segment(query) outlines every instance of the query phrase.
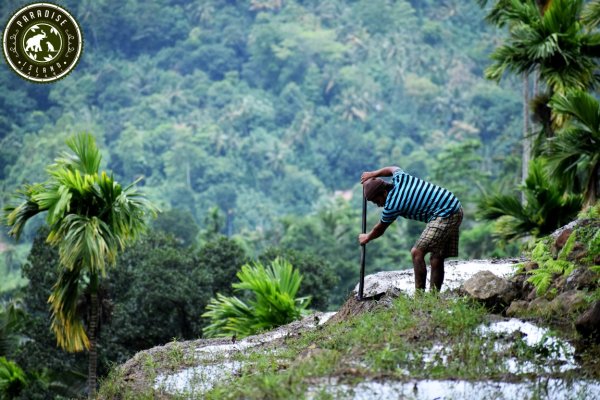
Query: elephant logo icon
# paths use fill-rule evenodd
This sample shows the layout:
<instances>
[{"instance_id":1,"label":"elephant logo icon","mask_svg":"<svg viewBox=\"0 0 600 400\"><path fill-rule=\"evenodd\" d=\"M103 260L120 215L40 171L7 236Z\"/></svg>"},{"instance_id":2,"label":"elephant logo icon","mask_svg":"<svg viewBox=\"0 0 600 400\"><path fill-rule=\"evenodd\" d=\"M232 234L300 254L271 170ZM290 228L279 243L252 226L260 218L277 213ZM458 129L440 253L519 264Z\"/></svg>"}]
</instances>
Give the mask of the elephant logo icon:
<instances>
[{"instance_id":1,"label":"elephant logo icon","mask_svg":"<svg viewBox=\"0 0 600 400\"><path fill-rule=\"evenodd\" d=\"M29 57L30 61L41 63L50 63L58 56L59 56L63 48L63 39L58 29L52 25L47 23L39 23L29 27L23 36L23 46L25 54Z\"/></svg>"},{"instance_id":2,"label":"elephant logo icon","mask_svg":"<svg viewBox=\"0 0 600 400\"><path fill-rule=\"evenodd\" d=\"M47 83L61 79L73 70L79 61L83 48L83 37L77 21L63 8L57 5L49 3L34 3L17 10L9 20L3 32L3 48L5 59L13 71L26 80L34 82Z\"/></svg>"},{"instance_id":3,"label":"elephant logo icon","mask_svg":"<svg viewBox=\"0 0 600 400\"><path fill-rule=\"evenodd\" d=\"M42 39L47 37L45 32L41 31L43 32L40 34L35 35L27 40L26 43L25 51L27 51L31 49L35 52L41 51L41 47L40 43Z\"/></svg>"},{"instance_id":4,"label":"elephant logo icon","mask_svg":"<svg viewBox=\"0 0 600 400\"><path fill-rule=\"evenodd\" d=\"M43 32L40 34L35 35L27 40L26 43L25 51L27 51L31 49L35 52L41 51L42 47L41 47L40 43L42 39L47 37L45 32L41 31Z\"/></svg>"}]
</instances>

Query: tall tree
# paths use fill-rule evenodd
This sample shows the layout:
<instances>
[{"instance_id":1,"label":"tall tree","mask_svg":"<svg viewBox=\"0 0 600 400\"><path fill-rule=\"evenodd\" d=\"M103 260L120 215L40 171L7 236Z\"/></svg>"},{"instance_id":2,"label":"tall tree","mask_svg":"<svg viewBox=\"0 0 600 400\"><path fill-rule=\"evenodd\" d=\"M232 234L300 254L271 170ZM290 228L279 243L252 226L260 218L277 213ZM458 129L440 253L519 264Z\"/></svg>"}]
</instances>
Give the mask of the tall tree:
<instances>
[{"instance_id":1,"label":"tall tree","mask_svg":"<svg viewBox=\"0 0 600 400\"><path fill-rule=\"evenodd\" d=\"M581 20L583 0L554 0L550 2L543 2L544 6L540 7L537 0L502 0L497 4L505 6L503 10L499 11L495 20L502 26L509 23L509 36L504 44L495 50L492 55L493 64L486 70L486 75L493 79L500 79L506 71L518 73L530 73L539 68L540 78L546 84L551 93L563 93L574 88L587 89L597 84L597 78L594 73L597 67L595 58L600 55L600 34L588 31Z\"/></svg>"},{"instance_id":2,"label":"tall tree","mask_svg":"<svg viewBox=\"0 0 600 400\"><path fill-rule=\"evenodd\" d=\"M491 79L498 80L508 71L526 76L537 71L541 80L546 85L548 93L541 95L549 100L554 94L564 94L571 89L580 89L585 90L596 86L598 79L595 73L597 68L596 57L600 56L600 34L587 29L580 16L587 15L589 21L593 21L594 1L584 10L584 0L497 0L487 15L487 20L500 27L508 26L509 34L504 44L497 48L491 56L493 63L486 69L486 76ZM529 80L524 79L524 104L525 134L523 164L529 159L528 132L528 123L529 113L526 108L529 90ZM550 129L542 129L540 133L551 136L554 129L560 126L563 121L560 115L550 113L545 116L553 122L542 121L542 126ZM480 5L485 5L488 0L479 0ZM527 175L524 167L524 180Z\"/></svg>"},{"instance_id":3,"label":"tall tree","mask_svg":"<svg viewBox=\"0 0 600 400\"><path fill-rule=\"evenodd\" d=\"M71 152L66 152L46 169L50 177L45 182L31 185L26 185L18 192L24 200L19 205L6 207L7 223L11 228L9 234L18 239L26 223L37 214L47 212L46 219L50 229L47 240L51 244L58 247L61 270L48 301L51 305L52 318L51 327L61 348L71 352L81 351L85 349L89 350L88 383L89 397L94 396L96 387L97 347L99 305L98 294L99 278L105 276L107 266L114 265L118 253L144 229L146 212L155 213L155 207L133 188L135 183L124 188L104 171L99 171L101 156L92 134L81 134L66 140ZM89 293L91 310L86 328L77 302L83 293Z\"/></svg>"}]
</instances>

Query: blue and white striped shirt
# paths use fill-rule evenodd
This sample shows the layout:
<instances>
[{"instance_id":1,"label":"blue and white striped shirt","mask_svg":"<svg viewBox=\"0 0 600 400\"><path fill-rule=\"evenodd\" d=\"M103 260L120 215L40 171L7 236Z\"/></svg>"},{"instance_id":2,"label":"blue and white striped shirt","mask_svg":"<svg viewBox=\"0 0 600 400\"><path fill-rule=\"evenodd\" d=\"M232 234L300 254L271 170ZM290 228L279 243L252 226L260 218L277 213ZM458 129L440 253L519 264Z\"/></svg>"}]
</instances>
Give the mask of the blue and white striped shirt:
<instances>
[{"instance_id":1,"label":"blue and white striped shirt","mask_svg":"<svg viewBox=\"0 0 600 400\"><path fill-rule=\"evenodd\" d=\"M382 215L381 222L388 224L392 223L399 216L410 219L428 222L438 217L448 217L457 211L461 206L460 201L448 190L407 174L402 169L398 169L393 173L392 182L395 186L388 194Z\"/></svg>"}]
</instances>

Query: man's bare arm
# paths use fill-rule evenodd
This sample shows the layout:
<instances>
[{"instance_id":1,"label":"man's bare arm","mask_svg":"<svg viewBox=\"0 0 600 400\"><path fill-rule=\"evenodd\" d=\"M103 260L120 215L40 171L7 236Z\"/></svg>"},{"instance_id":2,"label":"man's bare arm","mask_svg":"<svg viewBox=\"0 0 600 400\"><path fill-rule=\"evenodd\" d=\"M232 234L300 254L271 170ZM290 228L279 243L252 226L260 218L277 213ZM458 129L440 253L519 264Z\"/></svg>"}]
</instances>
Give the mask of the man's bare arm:
<instances>
[{"instance_id":1,"label":"man's bare arm","mask_svg":"<svg viewBox=\"0 0 600 400\"><path fill-rule=\"evenodd\" d=\"M381 177L388 177L393 175L393 173L400 167L394 166L388 166L375 171L366 171L362 173L361 178L361 183L363 183L367 180L372 178Z\"/></svg>"},{"instance_id":2,"label":"man's bare arm","mask_svg":"<svg viewBox=\"0 0 600 400\"><path fill-rule=\"evenodd\" d=\"M380 221L381 222L377 223L369 233L361 234L359 236L359 243L362 245L383 235L385 231L390 224L387 224Z\"/></svg>"}]
</instances>

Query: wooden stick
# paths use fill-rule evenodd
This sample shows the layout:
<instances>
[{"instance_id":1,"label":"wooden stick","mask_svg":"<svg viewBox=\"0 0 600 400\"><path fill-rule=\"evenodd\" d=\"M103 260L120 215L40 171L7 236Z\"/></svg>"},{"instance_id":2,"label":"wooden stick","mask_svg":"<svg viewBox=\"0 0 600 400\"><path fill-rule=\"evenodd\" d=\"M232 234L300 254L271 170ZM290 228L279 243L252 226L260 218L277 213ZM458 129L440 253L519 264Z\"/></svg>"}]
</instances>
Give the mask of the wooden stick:
<instances>
[{"instance_id":1,"label":"wooden stick","mask_svg":"<svg viewBox=\"0 0 600 400\"><path fill-rule=\"evenodd\" d=\"M360 267L360 278L359 285L358 300L361 301L363 300L363 296L364 280L365 270L366 248L366 244L361 244ZM363 192L362 215L362 234L366 233L366 227L367 205L367 200L365 195L364 186L363 187Z\"/></svg>"}]
</instances>

